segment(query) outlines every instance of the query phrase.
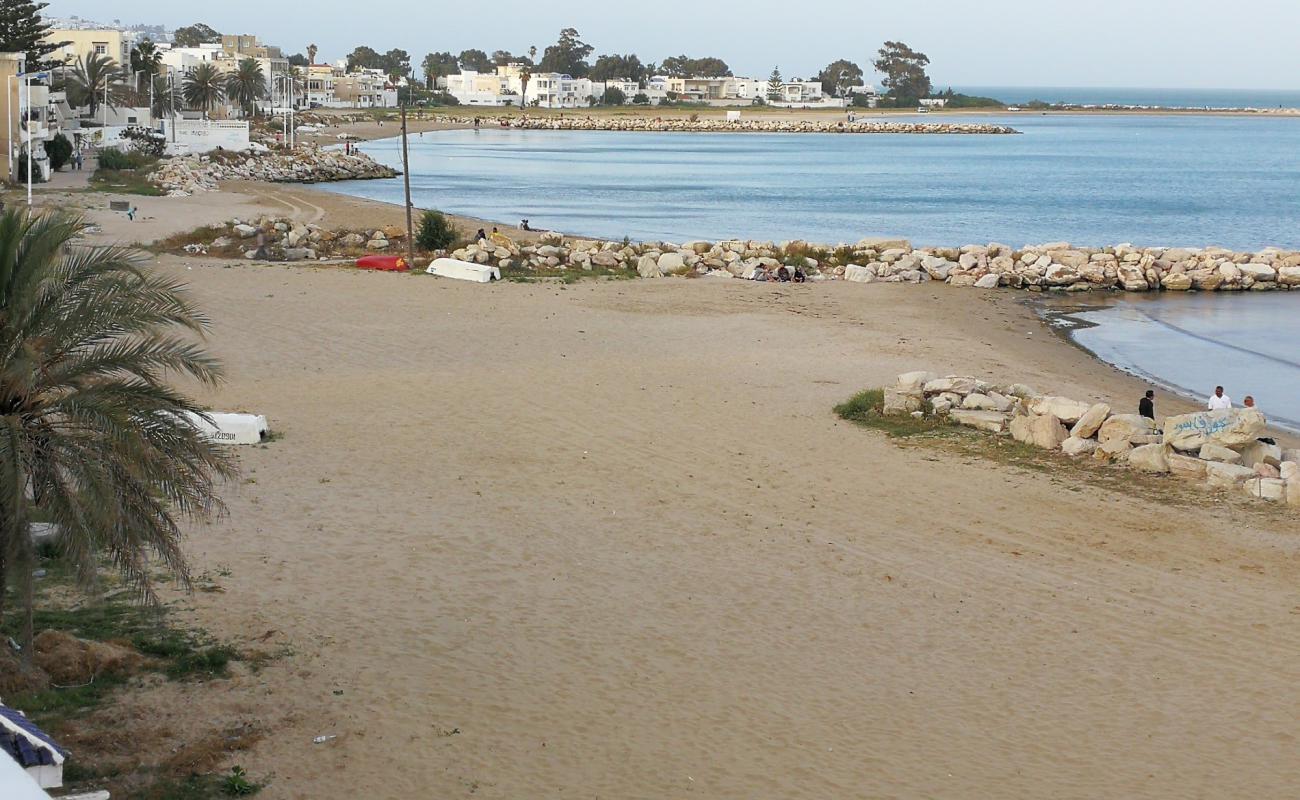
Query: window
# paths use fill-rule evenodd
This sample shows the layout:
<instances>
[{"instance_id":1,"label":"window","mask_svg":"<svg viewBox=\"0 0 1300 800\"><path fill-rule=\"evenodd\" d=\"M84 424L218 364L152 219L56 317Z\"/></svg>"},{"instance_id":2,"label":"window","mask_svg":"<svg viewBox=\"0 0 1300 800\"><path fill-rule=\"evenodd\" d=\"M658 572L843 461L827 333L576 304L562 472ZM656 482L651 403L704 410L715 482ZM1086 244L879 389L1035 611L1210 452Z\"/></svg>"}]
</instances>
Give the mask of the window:
<instances>
[{"instance_id":1,"label":"window","mask_svg":"<svg viewBox=\"0 0 1300 800\"><path fill-rule=\"evenodd\" d=\"M108 46L106 42L95 42L93 44L94 54L103 56L107 54Z\"/></svg>"},{"instance_id":2,"label":"window","mask_svg":"<svg viewBox=\"0 0 1300 800\"><path fill-rule=\"evenodd\" d=\"M128 116L127 121L127 125L133 125L138 124L138 118L135 116Z\"/></svg>"}]
</instances>

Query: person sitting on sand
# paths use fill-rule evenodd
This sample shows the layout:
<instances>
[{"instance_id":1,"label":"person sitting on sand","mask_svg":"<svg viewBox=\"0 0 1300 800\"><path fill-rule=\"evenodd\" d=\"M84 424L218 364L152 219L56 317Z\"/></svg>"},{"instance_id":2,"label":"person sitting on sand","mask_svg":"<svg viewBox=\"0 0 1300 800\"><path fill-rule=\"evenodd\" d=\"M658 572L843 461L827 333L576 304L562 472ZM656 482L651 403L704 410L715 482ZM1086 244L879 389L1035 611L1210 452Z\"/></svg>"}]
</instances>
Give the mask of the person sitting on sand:
<instances>
[{"instance_id":1,"label":"person sitting on sand","mask_svg":"<svg viewBox=\"0 0 1300 800\"><path fill-rule=\"evenodd\" d=\"M1144 397L1139 402L1139 415L1148 419L1155 420L1154 407L1154 390L1147 390Z\"/></svg>"},{"instance_id":2,"label":"person sitting on sand","mask_svg":"<svg viewBox=\"0 0 1300 800\"><path fill-rule=\"evenodd\" d=\"M486 243L487 239L487 235L484 229L480 228L477 232L476 237L476 242L480 244Z\"/></svg>"},{"instance_id":3,"label":"person sitting on sand","mask_svg":"<svg viewBox=\"0 0 1300 800\"><path fill-rule=\"evenodd\" d=\"M789 269L783 265L777 271L777 280L780 282L789 282L791 279Z\"/></svg>"},{"instance_id":4,"label":"person sitting on sand","mask_svg":"<svg viewBox=\"0 0 1300 800\"><path fill-rule=\"evenodd\" d=\"M808 279L802 267L796 267L793 274L792 279L794 283L804 283Z\"/></svg>"},{"instance_id":5,"label":"person sitting on sand","mask_svg":"<svg viewBox=\"0 0 1300 800\"><path fill-rule=\"evenodd\" d=\"M759 266L754 269L751 279L755 281L764 282L769 280L768 272L764 267Z\"/></svg>"},{"instance_id":6,"label":"person sitting on sand","mask_svg":"<svg viewBox=\"0 0 1300 800\"><path fill-rule=\"evenodd\" d=\"M1209 399L1207 406L1208 410L1214 411L1219 410L1231 410L1233 406L1230 397L1225 395L1223 386L1217 386L1213 394Z\"/></svg>"}]
</instances>

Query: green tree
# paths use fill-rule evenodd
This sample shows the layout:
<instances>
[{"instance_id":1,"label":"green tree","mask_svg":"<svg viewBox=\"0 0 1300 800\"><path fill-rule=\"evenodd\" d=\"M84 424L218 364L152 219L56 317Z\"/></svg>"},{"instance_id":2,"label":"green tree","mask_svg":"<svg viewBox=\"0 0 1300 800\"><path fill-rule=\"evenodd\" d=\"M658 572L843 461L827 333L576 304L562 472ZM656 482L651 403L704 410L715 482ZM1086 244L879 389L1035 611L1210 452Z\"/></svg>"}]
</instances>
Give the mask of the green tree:
<instances>
[{"instance_id":1,"label":"green tree","mask_svg":"<svg viewBox=\"0 0 1300 800\"><path fill-rule=\"evenodd\" d=\"M456 229L441 212L434 210L428 210L423 213L416 236L416 243L424 251L449 250L455 243L458 237Z\"/></svg>"},{"instance_id":2,"label":"green tree","mask_svg":"<svg viewBox=\"0 0 1300 800\"><path fill-rule=\"evenodd\" d=\"M409 76L411 71L410 56L405 50L394 48L382 55L380 66L395 83L399 78Z\"/></svg>"},{"instance_id":3,"label":"green tree","mask_svg":"<svg viewBox=\"0 0 1300 800\"><path fill-rule=\"evenodd\" d=\"M778 67L775 66L767 82L766 97L769 102L775 102L783 100L782 84L784 82Z\"/></svg>"},{"instance_id":4,"label":"green tree","mask_svg":"<svg viewBox=\"0 0 1300 800\"><path fill-rule=\"evenodd\" d=\"M588 76L591 80L603 82L614 79L626 79L640 82L646 75L646 68L635 54L619 55L613 54L599 56L592 66Z\"/></svg>"},{"instance_id":5,"label":"green tree","mask_svg":"<svg viewBox=\"0 0 1300 800\"><path fill-rule=\"evenodd\" d=\"M359 68L375 69L384 68L383 56L373 49L367 46L357 46L347 57L346 65L349 72Z\"/></svg>"},{"instance_id":6,"label":"green tree","mask_svg":"<svg viewBox=\"0 0 1300 800\"><path fill-rule=\"evenodd\" d=\"M650 98L643 92L639 92L632 97L632 104L637 105L650 105Z\"/></svg>"},{"instance_id":7,"label":"green tree","mask_svg":"<svg viewBox=\"0 0 1300 800\"><path fill-rule=\"evenodd\" d=\"M435 88L438 78L459 73L460 69L454 56L450 52L428 53L421 63L421 70L424 76L427 88L431 90Z\"/></svg>"},{"instance_id":8,"label":"green tree","mask_svg":"<svg viewBox=\"0 0 1300 800\"><path fill-rule=\"evenodd\" d=\"M461 70L483 73L492 72L493 65L486 53L481 50L475 49L468 49L461 52L458 57L458 62Z\"/></svg>"},{"instance_id":9,"label":"green tree","mask_svg":"<svg viewBox=\"0 0 1300 800\"><path fill-rule=\"evenodd\" d=\"M189 70L184 76L181 93L185 103L192 109L203 111L205 115L225 100L225 81L216 66L210 62L203 62Z\"/></svg>"},{"instance_id":10,"label":"green tree","mask_svg":"<svg viewBox=\"0 0 1300 800\"><path fill-rule=\"evenodd\" d=\"M309 59L305 56L301 54L292 54L287 58L288 63L293 66L304 67L309 65Z\"/></svg>"},{"instance_id":11,"label":"green tree","mask_svg":"<svg viewBox=\"0 0 1300 800\"><path fill-rule=\"evenodd\" d=\"M152 95L152 112L155 117L168 116L182 104L179 100L180 88L176 86L175 81L166 76L158 75L153 78Z\"/></svg>"},{"instance_id":12,"label":"green tree","mask_svg":"<svg viewBox=\"0 0 1300 800\"><path fill-rule=\"evenodd\" d=\"M92 53L83 59L79 58L67 80L67 89L70 102L77 107L88 107L92 118L107 95L108 108L116 108L124 99L124 86L120 83L122 75L117 63L109 57Z\"/></svg>"},{"instance_id":13,"label":"green tree","mask_svg":"<svg viewBox=\"0 0 1300 800\"><path fill-rule=\"evenodd\" d=\"M73 145L63 133L59 133L44 143L45 150L48 158L51 170L56 171L68 163L71 158L73 150Z\"/></svg>"},{"instance_id":14,"label":"green tree","mask_svg":"<svg viewBox=\"0 0 1300 800\"><path fill-rule=\"evenodd\" d=\"M546 48L539 66L539 71L568 74L573 77L585 77L590 69L586 60L594 48L580 40L578 31L574 28L563 28L557 43Z\"/></svg>"},{"instance_id":15,"label":"green tree","mask_svg":"<svg viewBox=\"0 0 1300 800\"><path fill-rule=\"evenodd\" d=\"M932 86L925 68L930 62L926 55L912 49L904 43L888 40L879 51L878 56L873 62L874 69L884 76L882 84L887 90L889 95L899 104L912 104L918 100L929 96Z\"/></svg>"},{"instance_id":16,"label":"green tree","mask_svg":"<svg viewBox=\"0 0 1300 800\"><path fill-rule=\"evenodd\" d=\"M44 40L52 26L42 18L41 11L49 5L45 2L30 2L26 0L4 0L0 5L0 52L16 52L25 54L27 69L37 69L44 61L46 56L63 46L64 42L51 42Z\"/></svg>"},{"instance_id":17,"label":"green tree","mask_svg":"<svg viewBox=\"0 0 1300 800\"><path fill-rule=\"evenodd\" d=\"M839 59L826 66L818 75L822 90L826 95L840 97L847 93L847 86L861 85L864 75L863 71L856 63L843 59Z\"/></svg>"},{"instance_id":18,"label":"green tree","mask_svg":"<svg viewBox=\"0 0 1300 800\"><path fill-rule=\"evenodd\" d=\"M173 34L173 45L177 47L197 47L202 44L221 43L221 33L203 23L196 23L176 29Z\"/></svg>"},{"instance_id":19,"label":"green tree","mask_svg":"<svg viewBox=\"0 0 1300 800\"><path fill-rule=\"evenodd\" d=\"M604 92L600 102L604 105L624 105L627 101L626 95L622 90L617 87L607 87Z\"/></svg>"},{"instance_id":20,"label":"green tree","mask_svg":"<svg viewBox=\"0 0 1300 800\"><path fill-rule=\"evenodd\" d=\"M530 57L522 55L515 55L506 50L495 50L491 56L491 60L494 66L506 66L513 63L526 64L532 65L533 63Z\"/></svg>"},{"instance_id":21,"label":"green tree","mask_svg":"<svg viewBox=\"0 0 1300 800\"><path fill-rule=\"evenodd\" d=\"M684 55L665 58L657 70L670 77L720 77L731 76L732 72L726 62L716 57L692 58Z\"/></svg>"},{"instance_id":22,"label":"green tree","mask_svg":"<svg viewBox=\"0 0 1300 800\"><path fill-rule=\"evenodd\" d=\"M240 60L235 70L226 75L225 84L225 94L228 99L240 106L244 117L254 116L257 101L264 99L267 94L266 79L260 62L252 58L245 58Z\"/></svg>"},{"instance_id":23,"label":"green tree","mask_svg":"<svg viewBox=\"0 0 1300 800\"><path fill-rule=\"evenodd\" d=\"M187 416L202 413L198 405L168 382L173 375L211 389L222 381L222 366L197 339L210 325L177 281L149 272L139 254L120 247L89 247L80 243L81 220L53 214L36 216L13 210L0 215L0 494L0 604L9 579L17 584L26 610L23 653L31 654L34 552L28 526L35 517L55 523L61 531L59 551L83 585L91 584L102 558L109 559L144 602L157 603L153 576L160 565L188 587L190 575L181 545L183 519L204 519L223 510L215 486L236 474L234 462L225 450L206 441Z\"/></svg>"},{"instance_id":24,"label":"green tree","mask_svg":"<svg viewBox=\"0 0 1300 800\"><path fill-rule=\"evenodd\" d=\"M136 44L130 51L130 67L133 84L137 91L143 91L140 86L148 86L149 81L160 72L162 63L162 54L151 39L145 38Z\"/></svg>"}]
</instances>

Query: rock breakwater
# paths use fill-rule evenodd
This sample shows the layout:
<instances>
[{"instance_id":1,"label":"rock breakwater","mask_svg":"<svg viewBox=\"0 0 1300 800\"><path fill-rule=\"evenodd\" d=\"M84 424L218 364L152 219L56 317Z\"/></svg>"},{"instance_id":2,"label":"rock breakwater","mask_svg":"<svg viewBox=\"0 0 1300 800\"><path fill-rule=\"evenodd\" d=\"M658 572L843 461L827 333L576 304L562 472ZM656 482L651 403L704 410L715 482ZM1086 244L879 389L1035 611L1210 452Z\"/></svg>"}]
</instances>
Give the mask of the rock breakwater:
<instances>
[{"instance_id":1,"label":"rock breakwater","mask_svg":"<svg viewBox=\"0 0 1300 800\"><path fill-rule=\"evenodd\" d=\"M287 153L224 153L175 157L162 161L149 178L170 196L184 196L199 192L216 191L221 180L251 180L273 182L311 183L361 179L394 178L398 173L362 153L346 153L340 150L310 148Z\"/></svg>"},{"instance_id":2,"label":"rock breakwater","mask_svg":"<svg viewBox=\"0 0 1300 800\"><path fill-rule=\"evenodd\" d=\"M1020 442L1077 458L1091 458L1101 463L1121 465L1145 473L1171 475L1212 488L1234 490L1262 499L1300 508L1300 450L1285 450L1267 440L1265 415L1254 409L1203 412L1164 418L1163 423L1136 414L1115 414L1109 404L1041 394L1024 384L995 385L971 376L940 376L923 370L899 375L894 385L883 390L882 414L893 416L934 417L992 433L1008 435Z\"/></svg>"},{"instance_id":3,"label":"rock breakwater","mask_svg":"<svg viewBox=\"0 0 1300 800\"><path fill-rule=\"evenodd\" d=\"M970 134L995 135L1018 134L1018 130L1006 126L980 123L962 122L861 121L799 120L779 120L659 117L500 117L487 124L507 128L531 130L717 133L831 133L854 134ZM474 123L474 117L449 117L445 121L455 124L469 125Z\"/></svg>"}]
</instances>

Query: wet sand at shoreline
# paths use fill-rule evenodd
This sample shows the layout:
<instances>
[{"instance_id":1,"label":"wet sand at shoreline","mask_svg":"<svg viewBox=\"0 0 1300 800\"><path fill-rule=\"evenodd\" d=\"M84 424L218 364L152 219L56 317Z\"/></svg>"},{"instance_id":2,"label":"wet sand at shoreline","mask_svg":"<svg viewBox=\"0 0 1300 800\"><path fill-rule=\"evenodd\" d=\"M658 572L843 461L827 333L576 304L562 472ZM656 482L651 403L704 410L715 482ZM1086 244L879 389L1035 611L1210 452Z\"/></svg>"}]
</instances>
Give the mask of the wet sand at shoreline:
<instances>
[{"instance_id":1,"label":"wet sand at shoreline","mask_svg":"<svg viewBox=\"0 0 1300 800\"><path fill-rule=\"evenodd\" d=\"M221 636L276 629L296 654L223 686L218 713L269 705L286 718L239 762L271 781L266 798L449 796L962 797L1284 795L1297 784L1291 711L1300 700L1296 517L1231 502L1219 507L1109 494L1053 476L901 446L835 419L831 405L913 367L1015 379L1082 399L1135 400L1143 386L1053 336L1012 296L875 284L772 285L678 280L550 285L466 285L424 277L165 258L160 269L184 277L217 323L211 341L230 366L230 385L205 400L268 415L281 440L240 453L249 482L232 495L230 519L196 531L188 546L197 569L225 565L224 594L194 596L195 618Z\"/></svg>"}]
</instances>

